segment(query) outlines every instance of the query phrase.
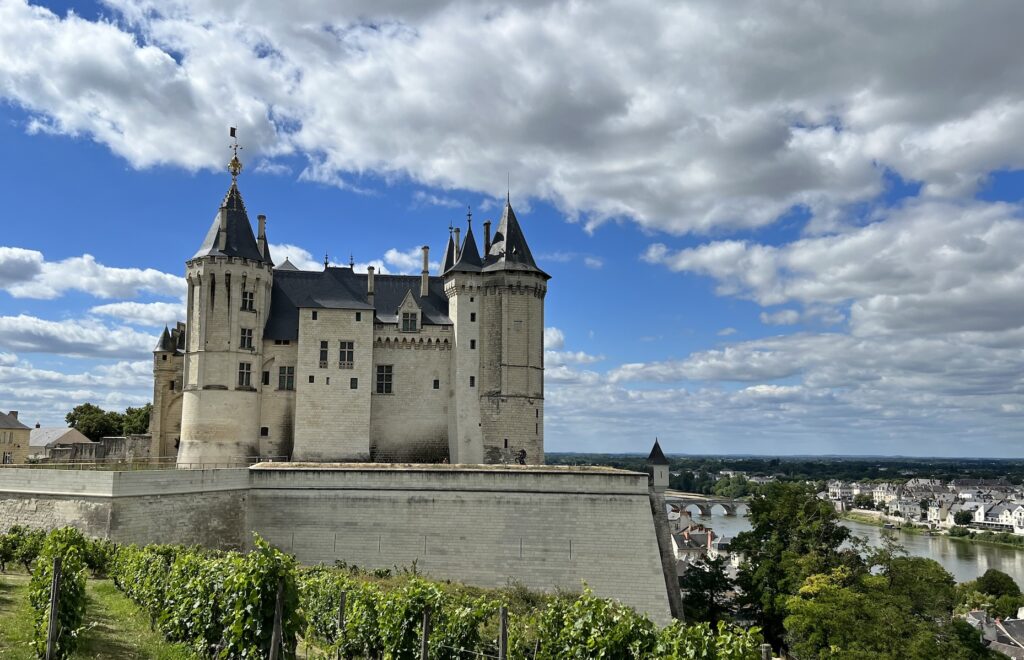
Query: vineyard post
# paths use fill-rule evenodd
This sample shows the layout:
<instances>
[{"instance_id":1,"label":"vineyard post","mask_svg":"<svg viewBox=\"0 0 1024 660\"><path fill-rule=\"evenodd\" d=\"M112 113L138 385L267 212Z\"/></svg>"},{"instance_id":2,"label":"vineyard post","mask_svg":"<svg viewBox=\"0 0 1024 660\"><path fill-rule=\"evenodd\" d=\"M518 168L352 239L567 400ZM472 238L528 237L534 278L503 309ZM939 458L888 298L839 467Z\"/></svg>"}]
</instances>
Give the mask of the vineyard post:
<instances>
[{"instance_id":1,"label":"vineyard post","mask_svg":"<svg viewBox=\"0 0 1024 660\"><path fill-rule=\"evenodd\" d=\"M431 611L428 605L424 610L423 614L421 647L420 660L428 660L428 651L431 621Z\"/></svg>"},{"instance_id":2,"label":"vineyard post","mask_svg":"<svg viewBox=\"0 0 1024 660\"><path fill-rule=\"evenodd\" d=\"M502 605L499 610L499 641L498 656L499 660L507 660L508 646L508 610L506 606Z\"/></svg>"},{"instance_id":3,"label":"vineyard post","mask_svg":"<svg viewBox=\"0 0 1024 660\"><path fill-rule=\"evenodd\" d=\"M346 592L346 591L342 590L340 594L338 616L338 637L337 641L339 645L337 652L337 659L341 660L341 643L344 639L345 629Z\"/></svg>"},{"instance_id":4,"label":"vineyard post","mask_svg":"<svg viewBox=\"0 0 1024 660\"><path fill-rule=\"evenodd\" d=\"M279 578L276 597L275 610L270 652L270 660L277 660L279 656L279 650L282 643L283 593L284 583L283 578Z\"/></svg>"},{"instance_id":5,"label":"vineyard post","mask_svg":"<svg viewBox=\"0 0 1024 660\"><path fill-rule=\"evenodd\" d=\"M51 584L50 603L50 613L48 625L45 660L51 660L56 657L56 651L58 628L59 602L59 593L61 578L61 556L54 556L53 565L53 571Z\"/></svg>"}]
</instances>

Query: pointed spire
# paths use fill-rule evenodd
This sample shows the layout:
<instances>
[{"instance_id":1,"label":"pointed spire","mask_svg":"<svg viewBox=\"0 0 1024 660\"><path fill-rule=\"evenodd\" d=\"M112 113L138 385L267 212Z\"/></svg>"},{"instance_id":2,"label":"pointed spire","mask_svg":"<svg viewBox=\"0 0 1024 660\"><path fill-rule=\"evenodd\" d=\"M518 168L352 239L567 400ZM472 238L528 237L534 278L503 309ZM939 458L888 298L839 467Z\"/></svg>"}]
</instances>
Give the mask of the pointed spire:
<instances>
[{"instance_id":1,"label":"pointed spire","mask_svg":"<svg viewBox=\"0 0 1024 660\"><path fill-rule=\"evenodd\" d=\"M456 255L457 249L453 234L453 228L450 223L449 230L449 236L444 253L440 270L440 274L444 274L453 267L456 260Z\"/></svg>"},{"instance_id":2,"label":"pointed spire","mask_svg":"<svg viewBox=\"0 0 1024 660\"><path fill-rule=\"evenodd\" d=\"M649 455L646 461L648 465L668 465L670 464L668 460L665 456L660 446L658 439L656 438L655 442Z\"/></svg>"},{"instance_id":3,"label":"pointed spire","mask_svg":"<svg viewBox=\"0 0 1024 660\"><path fill-rule=\"evenodd\" d=\"M467 213L467 229L464 241L460 248L456 262L450 269L455 272L480 272L483 263L480 256L478 247L476 243L473 235L471 223L472 216L471 211Z\"/></svg>"},{"instance_id":4,"label":"pointed spire","mask_svg":"<svg viewBox=\"0 0 1024 660\"><path fill-rule=\"evenodd\" d=\"M175 346L170 334L169 328L166 325L153 352L175 352Z\"/></svg>"},{"instance_id":5,"label":"pointed spire","mask_svg":"<svg viewBox=\"0 0 1024 660\"><path fill-rule=\"evenodd\" d=\"M484 271L507 270L513 270L539 273L546 278L550 277L539 269L533 257L511 205L508 195L501 219L491 241L484 267Z\"/></svg>"}]
</instances>

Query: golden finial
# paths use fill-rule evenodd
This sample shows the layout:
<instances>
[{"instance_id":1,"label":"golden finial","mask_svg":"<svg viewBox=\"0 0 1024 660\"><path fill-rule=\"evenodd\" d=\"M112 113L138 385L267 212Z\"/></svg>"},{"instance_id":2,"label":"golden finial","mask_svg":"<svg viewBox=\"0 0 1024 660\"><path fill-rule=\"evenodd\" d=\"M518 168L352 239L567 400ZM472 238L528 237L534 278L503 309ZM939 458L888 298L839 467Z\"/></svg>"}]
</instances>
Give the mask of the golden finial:
<instances>
[{"instance_id":1,"label":"golden finial","mask_svg":"<svg viewBox=\"0 0 1024 660\"><path fill-rule=\"evenodd\" d=\"M236 133L236 127L230 127L230 137L234 138L234 143L228 147L233 149L233 156L228 164L228 168L232 175L233 183L242 169L242 163L238 157L238 150L243 148L238 143Z\"/></svg>"}]
</instances>

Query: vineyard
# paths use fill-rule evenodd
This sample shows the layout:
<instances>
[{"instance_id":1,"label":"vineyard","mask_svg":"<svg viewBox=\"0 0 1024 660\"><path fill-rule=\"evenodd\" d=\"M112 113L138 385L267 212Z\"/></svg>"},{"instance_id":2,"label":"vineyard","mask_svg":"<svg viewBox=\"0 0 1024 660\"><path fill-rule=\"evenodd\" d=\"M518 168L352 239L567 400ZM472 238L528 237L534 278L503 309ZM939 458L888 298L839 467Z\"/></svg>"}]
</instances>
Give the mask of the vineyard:
<instances>
[{"instance_id":1,"label":"vineyard","mask_svg":"<svg viewBox=\"0 0 1024 660\"><path fill-rule=\"evenodd\" d=\"M87 539L74 529L64 528L48 533L15 527L0 538L0 571L10 561L32 569L30 597L35 614L35 651L46 658L47 638L52 636L50 658L65 658L73 651L86 615L85 584L88 573L110 576L117 588L148 615L152 626L169 641L185 644L200 658L377 658L389 660L507 658L521 660L605 658L642 658L704 660L754 660L760 657L761 636L757 629L675 623L663 628L615 601L598 598L585 588L582 594L539 594L514 586L490 591L453 583L431 581L417 574L416 568L367 571L341 564L333 567L304 567L256 536L252 552L221 552L177 546L116 546L106 541ZM50 626L51 601L57 604L56 625ZM59 580L54 580L53 567L59 566Z\"/></svg>"}]
</instances>

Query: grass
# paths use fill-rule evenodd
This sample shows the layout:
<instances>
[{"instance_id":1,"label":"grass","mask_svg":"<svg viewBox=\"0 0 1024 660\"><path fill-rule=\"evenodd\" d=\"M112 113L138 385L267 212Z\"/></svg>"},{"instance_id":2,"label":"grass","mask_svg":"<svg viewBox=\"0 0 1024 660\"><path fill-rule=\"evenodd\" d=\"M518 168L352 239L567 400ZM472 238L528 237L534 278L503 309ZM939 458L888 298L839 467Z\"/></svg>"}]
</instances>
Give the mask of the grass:
<instances>
[{"instance_id":1,"label":"grass","mask_svg":"<svg viewBox=\"0 0 1024 660\"><path fill-rule=\"evenodd\" d=\"M149 631L149 617L114 588L111 580L89 579L87 583L86 629L78 649L71 657L76 660L109 658L171 660L185 660L197 657L184 646L166 642L158 631ZM28 601L28 574L4 574L0 579L0 655L3 660L31 660L36 657L29 645L33 637L33 613Z\"/></svg>"}]
</instances>

